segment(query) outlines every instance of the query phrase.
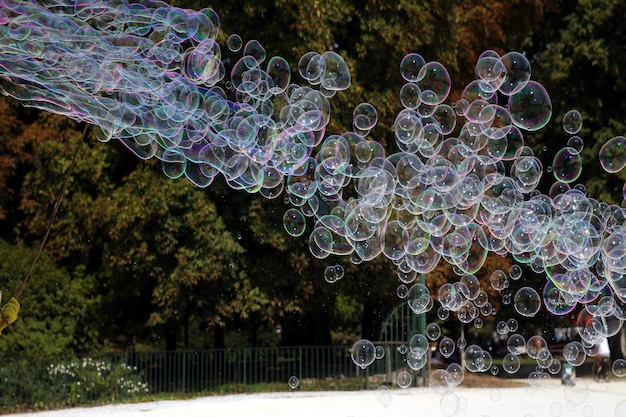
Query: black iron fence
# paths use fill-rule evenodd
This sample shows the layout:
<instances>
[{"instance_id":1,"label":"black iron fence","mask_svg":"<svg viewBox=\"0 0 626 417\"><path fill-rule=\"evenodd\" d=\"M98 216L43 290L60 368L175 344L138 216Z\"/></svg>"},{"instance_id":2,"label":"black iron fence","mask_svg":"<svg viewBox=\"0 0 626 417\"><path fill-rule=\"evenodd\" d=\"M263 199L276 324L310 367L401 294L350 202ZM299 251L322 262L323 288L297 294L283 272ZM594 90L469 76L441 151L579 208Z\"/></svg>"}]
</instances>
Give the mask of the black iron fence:
<instances>
[{"instance_id":1,"label":"black iron fence","mask_svg":"<svg viewBox=\"0 0 626 417\"><path fill-rule=\"evenodd\" d=\"M0 360L0 414L32 410L62 408L83 405L136 401L154 398L162 398L167 394L208 394L293 389L287 384L291 377L297 377L299 390L345 390L366 388L371 384L393 384L398 370L409 370L395 344L383 344L386 353L384 358L377 360L365 370L358 368L352 361L349 347L293 347L247 348L166 352L130 352L83 357L47 357Z\"/></svg>"}]
</instances>

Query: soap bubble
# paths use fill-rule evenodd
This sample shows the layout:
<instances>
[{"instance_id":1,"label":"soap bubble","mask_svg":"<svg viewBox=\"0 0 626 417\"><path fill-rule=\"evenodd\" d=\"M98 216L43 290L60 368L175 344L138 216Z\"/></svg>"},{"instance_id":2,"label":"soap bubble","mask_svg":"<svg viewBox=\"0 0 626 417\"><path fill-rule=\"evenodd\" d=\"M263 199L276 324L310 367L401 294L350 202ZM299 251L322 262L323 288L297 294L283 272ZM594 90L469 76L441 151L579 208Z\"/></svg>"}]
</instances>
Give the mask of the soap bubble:
<instances>
[{"instance_id":1,"label":"soap bubble","mask_svg":"<svg viewBox=\"0 0 626 417\"><path fill-rule=\"evenodd\" d=\"M429 339L433 341L437 340L440 336L441 335L441 331L440 326L436 323L429 323L426 328L426 335Z\"/></svg>"},{"instance_id":2,"label":"soap bubble","mask_svg":"<svg viewBox=\"0 0 626 417\"><path fill-rule=\"evenodd\" d=\"M566 344L563 348L563 356L566 361L572 365L578 366L583 364L587 356L584 347L581 343L577 341L573 341Z\"/></svg>"},{"instance_id":3,"label":"soap bubble","mask_svg":"<svg viewBox=\"0 0 626 417\"><path fill-rule=\"evenodd\" d=\"M527 84L531 76L531 67L527 58L523 55L517 52L509 52L501 57L500 60L504 67L504 71L502 71L503 81L499 89L499 91L508 96L511 96L520 92Z\"/></svg>"},{"instance_id":4,"label":"soap bubble","mask_svg":"<svg viewBox=\"0 0 626 417\"><path fill-rule=\"evenodd\" d=\"M392 402L392 398L391 393L388 387L380 385L376 390L376 394L375 395L378 402L382 407L387 409L391 406Z\"/></svg>"},{"instance_id":5,"label":"soap bubble","mask_svg":"<svg viewBox=\"0 0 626 417\"><path fill-rule=\"evenodd\" d=\"M541 300L539 295L536 290L530 287L521 287L516 293L514 299L514 306L516 311L521 315L527 317L533 317L539 310L541 306Z\"/></svg>"},{"instance_id":6,"label":"soap bubble","mask_svg":"<svg viewBox=\"0 0 626 417\"><path fill-rule=\"evenodd\" d=\"M295 376L291 376L288 381L288 384L291 389L294 390L298 387L299 383L299 379Z\"/></svg>"},{"instance_id":7,"label":"soap bubble","mask_svg":"<svg viewBox=\"0 0 626 417\"><path fill-rule=\"evenodd\" d=\"M227 41L227 45L229 49L233 52L237 52L242 49L243 43L241 37L237 34L232 34L228 37Z\"/></svg>"},{"instance_id":8,"label":"soap bubble","mask_svg":"<svg viewBox=\"0 0 626 417\"><path fill-rule=\"evenodd\" d=\"M626 376L626 360L622 359L617 359L613 362L612 367L612 371L614 375L621 378Z\"/></svg>"},{"instance_id":9,"label":"soap bubble","mask_svg":"<svg viewBox=\"0 0 626 417\"><path fill-rule=\"evenodd\" d=\"M301 236L305 232L306 226L306 220L304 216L300 210L293 208L288 210L287 210L283 217L283 223L284 227L288 234L295 237Z\"/></svg>"},{"instance_id":10,"label":"soap bubble","mask_svg":"<svg viewBox=\"0 0 626 417\"><path fill-rule=\"evenodd\" d=\"M616 136L605 143L600 149L599 154L600 163L604 170L610 173L616 173L621 171L626 165L626 139L622 136Z\"/></svg>"},{"instance_id":11,"label":"soap bubble","mask_svg":"<svg viewBox=\"0 0 626 417\"><path fill-rule=\"evenodd\" d=\"M452 392L453 391L448 391L443 394L440 400L440 408L441 414L445 417L450 417L455 415L459 410L459 399L456 393Z\"/></svg>"},{"instance_id":12,"label":"soap bubble","mask_svg":"<svg viewBox=\"0 0 626 417\"><path fill-rule=\"evenodd\" d=\"M578 110L570 110L564 115L562 123L564 131L569 134L575 134L579 132L582 127L583 121L582 116Z\"/></svg>"},{"instance_id":13,"label":"soap bubble","mask_svg":"<svg viewBox=\"0 0 626 417\"><path fill-rule=\"evenodd\" d=\"M405 389L411 386L412 381L412 377L410 373L406 371L400 371L397 376L397 383L399 387Z\"/></svg>"},{"instance_id":14,"label":"soap bubble","mask_svg":"<svg viewBox=\"0 0 626 417\"><path fill-rule=\"evenodd\" d=\"M353 122L354 126L361 130L370 130L375 126L378 121L378 115L376 110L374 106L368 103L361 103L355 107L353 114Z\"/></svg>"},{"instance_id":15,"label":"soap bubble","mask_svg":"<svg viewBox=\"0 0 626 417\"><path fill-rule=\"evenodd\" d=\"M562 403L560 402L556 402L556 401L550 404L550 410L551 416L556 417L560 417L563 415L564 411L564 407Z\"/></svg>"},{"instance_id":16,"label":"soap bubble","mask_svg":"<svg viewBox=\"0 0 626 417\"><path fill-rule=\"evenodd\" d=\"M385 355L385 351L384 347L380 345L375 347L375 358L378 359L382 359Z\"/></svg>"},{"instance_id":17,"label":"soap bubble","mask_svg":"<svg viewBox=\"0 0 626 417\"><path fill-rule=\"evenodd\" d=\"M448 358L453 354L455 349L455 345L454 341L450 338L446 336L445 336L440 340L439 345L439 350L442 355L446 358Z\"/></svg>"},{"instance_id":18,"label":"soap bubble","mask_svg":"<svg viewBox=\"0 0 626 417\"><path fill-rule=\"evenodd\" d=\"M565 183L570 183L575 181L579 178L582 171L582 159L579 152L573 148L569 147L565 147L558 151L553 160L553 174L556 180Z\"/></svg>"},{"instance_id":19,"label":"soap bubble","mask_svg":"<svg viewBox=\"0 0 626 417\"><path fill-rule=\"evenodd\" d=\"M544 87L540 84L534 81L529 81L521 90L513 95L509 98L508 107L512 121L517 126L522 129L530 131L535 131L544 127L550 120L552 113L552 104L548 94Z\"/></svg>"},{"instance_id":20,"label":"soap bubble","mask_svg":"<svg viewBox=\"0 0 626 417\"><path fill-rule=\"evenodd\" d=\"M505 355L502 361L502 367L504 371L510 374L516 373L520 368L521 364L518 355L513 353L509 353Z\"/></svg>"},{"instance_id":21,"label":"soap bubble","mask_svg":"<svg viewBox=\"0 0 626 417\"><path fill-rule=\"evenodd\" d=\"M373 363L376 357L376 349L373 343L365 339L361 339L354 344L351 350L351 357L353 362L362 369L364 369L368 366Z\"/></svg>"},{"instance_id":22,"label":"soap bubble","mask_svg":"<svg viewBox=\"0 0 626 417\"><path fill-rule=\"evenodd\" d=\"M402 60L400 64L400 74L406 81L411 82L415 82L419 80L420 71L426 64L426 62L422 56L416 53L410 53L405 56Z\"/></svg>"}]
</instances>

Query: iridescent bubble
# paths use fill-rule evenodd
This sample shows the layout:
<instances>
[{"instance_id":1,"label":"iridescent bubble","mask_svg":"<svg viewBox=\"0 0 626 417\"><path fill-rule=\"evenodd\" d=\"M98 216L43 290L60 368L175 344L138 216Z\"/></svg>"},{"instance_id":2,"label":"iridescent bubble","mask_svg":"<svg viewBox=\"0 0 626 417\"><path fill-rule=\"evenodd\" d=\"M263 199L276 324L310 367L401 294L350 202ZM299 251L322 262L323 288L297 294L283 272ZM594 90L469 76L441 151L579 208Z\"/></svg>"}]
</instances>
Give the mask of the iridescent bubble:
<instances>
[{"instance_id":1,"label":"iridescent bubble","mask_svg":"<svg viewBox=\"0 0 626 417\"><path fill-rule=\"evenodd\" d=\"M243 43L242 38L237 34L232 34L228 37L227 42L227 47L233 52L237 52L242 49Z\"/></svg>"},{"instance_id":2,"label":"iridescent bubble","mask_svg":"<svg viewBox=\"0 0 626 417\"><path fill-rule=\"evenodd\" d=\"M565 147L557 152L553 160L553 174L556 180L565 183L570 183L577 180L582 172L582 158L579 152L573 148Z\"/></svg>"},{"instance_id":3,"label":"iridescent bubble","mask_svg":"<svg viewBox=\"0 0 626 417\"><path fill-rule=\"evenodd\" d=\"M450 363L446 368L446 381L449 387L452 388L456 387L461 384L464 378L464 372L463 368L460 364L456 363Z\"/></svg>"},{"instance_id":4,"label":"iridescent bubble","mask_svg":"<svg viewBox=\"0 0 626 417\"><path fill-rule=\"evenodd\" d=\"M567 146L571 148L575 151L579 153L582 152L582 151L584 147L584 143L583 139L578 136L573 136L568 139Z\"/></svg>"},{"instance_id":5,"label":"iridescent bubble","mask_svg":"<svg viewBox=\"0 0 626 417\"><path fill-rule=\"evenodd\" d=\"M414 83L407 83L402 86L399 93L399 97L402 104L406 109L416 109L420 106L421 102L421 91L418 85Z\"/></svg>"},{"instance_id":6,"label":"iridescent bubble","mask_svg":"<svg viewBox=\"0 0 626 417\"><path fill-rule=\"evenodd\" d=\"M544 87L540 84L534 81L529 81L521 90L513 95L509 98L508 107L513 123L520 128L530 131L535 131L544 127L550 120L552 113L552 104L548 94Z\"/></svg>"},{"instance_id":7,"label":"iridescent bubble","mask_svg":"<svg viewBox=\"0 0 626 417\"><path fill-rule=\"evenodd\" d=\"M329 266L325 268L324 277L327 282L332 283L336 282L339 278L337 274L334 266Z\"/></svg>"},{"instance_id":8,"label":"iridescent bubble","mask_svg":"<svg viewBox=\"0 0 626 417\"><path fill-rule=\"evenodd\" d=\"M577 303L575 299L568 293L564 292L557 288L551 280L548 280L544 286L543 295L543 301L547 310L556 315L564 315L570 313L576 307Z\"/></svg>"},{"instance_id":9,"label":"iridescent bubble","mask_svg":"<svg viewBox=\"0 0 626 417\"><path fill-rule=\"evenodd\" d=\"M583 122L583 118L581 114L578 110L570 110L564 115L562 123L564 131L569 134L575 134L579 132L582 127Z\"/></svg>"},{"instance_id":10,"label":"iridescent bubble","mask_svg":"<svg viewBox=\"0 0 626 417\"><path fill-rule=\"evenodd\" d=\"M523 55L517 52L509 52L501 57L500 61L504 67L504 71L501 72L503 79L499 91L508 96L514 95L522 90L528 84L531 74L531 66L527 58Z\"/></svg>"},{"instance_id":11,"label":"iridescent bubble","mask_svg":"<svg viewBox=\"0 0 626 417\"><path fill-rule=\"evenodd\" d=\"M355 107L355 109L353 112L353 123L356 128L362 130L369 130L373 128L376 124L378 120L377 112L374 106L368 103L361 103Z\"/></svg>"},{"instance_id":12,"label":"iridescent bubble","mask_svg":"<svg viewBox=\"0 0 626 417\"><path fill-rule=\"evenodd\" d=\"M291 209L287 210L283 217L283 224L285 229L289 235L296 237L303 235L306 229L306 218L299 209Z\"/></svg>"},{"instance_id":13,"label":"iridescent bubble","mask_svg":"<svg viewBox=\"0 0 626 417\"><path fill-rule=\"evenodd\" d=\"M501 270L496 270L491 274L490 279L490 283L492 287L496 290L501 291L509 286L508 279L507 275Z\"/></svg>"},{"instance_id":14,"label":"iridescent bubble","mask_svg":"<svg viewBox=\"0 0 626 417\"><path fill-rule=\"evenodd\" d=\"M626 139L622 136L616 136L605 143L599 151L599 160L604 170L610 173L616 173L621 171L626 165Z\"/></svg>"},{"instance_id":15,"label":"iridescent bubble","mask_svg":"<svg viewBox=\"0 0 626 417\"><path fill-rule=\"evenodd\" d=\"M561 373L562 366L560 361L554 358L548 368L549 373L553 375L555 375L559 374L560 371Z\"/></svg>"},{"instance_id":16,"label":"iridescent bubble","mask_svg":"<svg viewBox=\"0 0 626 417\"><path fill-rule=\"evenodd\" d=\"M513 265L510 267L509 274L510 278L513 280L517 280L521 277L522 273L522 268L518 265Z\"/></svg>"},{"instance_id":17,"label":"iridescent bubble","mask_svg":"<svg viewBox=\"0 0 626 417\"><path fill-rule=\"evenodd\" d=\"M351 357L353 362L362 369L364 369L368 366L373 363L376 358L376 347L370 341L365 339L361 339L354 344L351 350Z\"/></svg>"},{"instance_id":18,"label":"iridescent bubble","mask_svg":"<svg viewBox=\"0 0 626 417\"><path fill-rule=\"evenodd\" d=\"M400 74L406 81L410 82L414 82L418 81L420 76L421 70L426 64L426 62L422 56L416 53L411 53L404 56L400 64Z\"/></svg>"},{"instance_id":19,"label":"iridescent bubble","mask_svg":"<svg viewBox=\"0 0 626 417\"><path fill-rule=\"evenodd\" d=\"M485 372L491 367L492 363L492 359L490 354L486 351L481 348L477 345L470 345L465 349L464 356L465 368L471 372Z\"/></svg>"},{"instance_id":20,"label":"iridescent bubble","mask_svg":"<svg viewBox=\"0 0 626 417\"><path fill-rule=\"evenodd\" d=\"M279 94L285 91L289 85L291 80L291 70L289 64L284 58L275 56L268 61L267 70L266 70L270 80L269 91L274 94Z\"/></svg>"},{"instance_id":21,"label":"iridescent bubble","mask_svg":"<svg viewBox=\"0 0 626 417\"><path fill-rule=\"evenodd\" d=\"M447 98L451 88L451 80L448 72L442 64L438 62L429 62L420 69L417 84L422 92L428 91L433 93L429 97L428 100L424 94L421 95L422 101L429 105L436 105L442 103Z\"/></svg>"},{"instance_id":22,"label":"iridescent bubble","mask_svg":"<svg viewBox=\"0 0 626 417\"><path fill-rule=\"evenodd\" d=\"M407 364L412 370L416 371L422 369L426 364L428 360L428 355L418 355L410 352L407 356Z\"/></svg>"},{"instance_id":23,"label":"iridescent bubble","mask_svg":"<svg viewBox=\"0 0 626 417\"><path fill-rule=\"evenodd\" d=\"M513 301L515 309L520 315L527 317L534 317L539 310L541 306L541 299L537 291L530 287L521 287L516 293Z\"/></svg>"},{"instance_id":24,"label":"iridescent bubble","mask_svg":"<svg viewBox=\"0 0 626 417\"><path fill-rule=\"evenodd\" d=\"M546 340L542 337L538 335L532 335L526 343L526 353L530 358L534 359L538 359L539 353L543 349L548 347Z\"/></svg>"},{"instance_id":25,"label":"iridescent bubble","mask_svg":"<svg viewBox=\"0 0 626 417\"><path fill-rule=\"evenodd\" d=\"M298 387L299 383L299 379L295 376L291 376L288 381L288 384L291 389L294 390Z\"/></svg>"},{"instance_id":26,"label":"iridescent bubble","mask_svg":"<svg viewBox=\"0 0 626 417\"><path fill-rule=\"evenodd\" d=\"M332 51L328 51L321 55L325 63L325 69L322 76L321 86L326 90L332 91L345 90L350 86L351 78L349 69L344 59L338 54Z\"/></svg>"},{"instance_id":27,"label":"iridescent bubble","mask_svg":"<svg viewBox=\"0 0 626 417\"><path fill-rule=\"evenodd\" d=\"M420 356L425 355L429 352L429 343L427 337L421 334L416 334L411 337L409 343L409 347L412 354Z\"/></svg>"}]
</instances>

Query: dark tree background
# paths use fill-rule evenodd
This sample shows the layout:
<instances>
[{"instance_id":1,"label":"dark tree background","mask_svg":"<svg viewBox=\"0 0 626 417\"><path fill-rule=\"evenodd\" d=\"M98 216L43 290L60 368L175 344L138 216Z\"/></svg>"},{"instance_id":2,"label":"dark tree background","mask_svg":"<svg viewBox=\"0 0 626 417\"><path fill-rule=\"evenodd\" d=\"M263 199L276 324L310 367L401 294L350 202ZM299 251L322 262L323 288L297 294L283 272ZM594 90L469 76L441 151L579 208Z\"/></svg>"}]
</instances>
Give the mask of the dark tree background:
<instances>
[{"instance_id":1,"label":"dark tree background","mask_svg":"<svg viewBox=\"0 0 626 417\"><path fill-rule=\"evenodd\" d=\"M139 161L116 142L99 143L92 131L81 148L77 164L42 259L24 295L22 314L14 335L0 337L0 355L7 352L46 353L111 349L165 349L265 345L320 345L348 343L361 335L376 340L383 320L398 302L396 268L384 259L352 266L347 259L316 260L308 251L306 238L290 238L282 228L282 215L289 206L281 199L272 200L232 190L220 179L207 189L198 189L187 181L166 179L157 163ZM444 64L454 80L450 103L459 98L465 84L474 78L474 64L482 51L490 48L500 53L517 50L527 54L534 68L533 78L545 84L555 108L550 126L525 138L546 165L568 139L559 124L566 111L575 107L584 115L584 170L580 181L594 199L621 204L625 173L609 175L598 168L597 151L610 137L626 133L626 25L626 4L619 0L410 1L340 0L303 2L294 0L229 1L211 3L221 17L220 43L235 32L246 41L257 38L271 55L284 56L294 68L300 56L307 51L337 50L350 65L353 82L351 88L332 99L333 115L327 134L351 131L352 109L362 101L376 105L381 120L369 137L381 142L388 152L395 152L392 127L395 115L401 108L397 93L403 83L398 71L400 59L410 51ZM19 103L0 98L0 286L7 297L16 291L46 227L55 200L82 129L69 119L21 107ZM347 277L331 286L323 280L325 266L343 263ZM484 284L493 270L509 267L511 259L491 257L479 275ZM432 290L455 274L445 264L426 277ZM173 5L198 9L208 5L203 1L174 1Z\"/></svg>"}]
</instances>

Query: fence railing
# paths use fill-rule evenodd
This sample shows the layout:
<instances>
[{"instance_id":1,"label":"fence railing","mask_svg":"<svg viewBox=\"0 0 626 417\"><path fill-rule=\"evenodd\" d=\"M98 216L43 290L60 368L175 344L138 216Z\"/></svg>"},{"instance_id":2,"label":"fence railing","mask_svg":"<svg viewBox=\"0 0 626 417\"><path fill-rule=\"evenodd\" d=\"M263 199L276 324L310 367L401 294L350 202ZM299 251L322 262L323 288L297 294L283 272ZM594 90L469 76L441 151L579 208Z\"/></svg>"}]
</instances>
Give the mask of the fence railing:
<instances>
[{"instance_id":1,"label":"fence railing","mask_svg":"<svg viewBox=\"0 0 626 417\"><path fill-rule=\"evenodd\" d=\"M376 361L365 370L358 368L352 361L349 347L292 347L246 348L166 352L130 352L69 358L51 357L0 360L0 414L30 410L62 408L83 405L134 401L158 396L165 393L180 394L226 393L284 389L289 391L288 380L292 375L299 379L298 390L343 390L367 388L371 384L393 384L398 371L408 369L404 357L393 343L382 344L386 353L384 358Z\"/></svg>"}]
</instances>

